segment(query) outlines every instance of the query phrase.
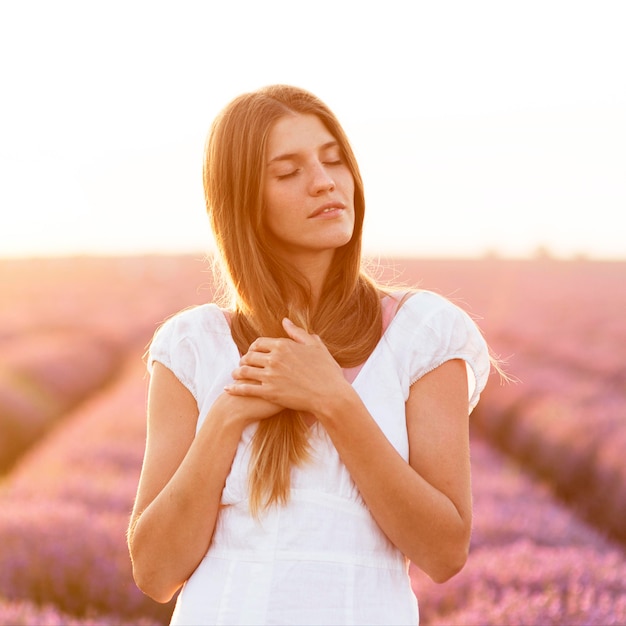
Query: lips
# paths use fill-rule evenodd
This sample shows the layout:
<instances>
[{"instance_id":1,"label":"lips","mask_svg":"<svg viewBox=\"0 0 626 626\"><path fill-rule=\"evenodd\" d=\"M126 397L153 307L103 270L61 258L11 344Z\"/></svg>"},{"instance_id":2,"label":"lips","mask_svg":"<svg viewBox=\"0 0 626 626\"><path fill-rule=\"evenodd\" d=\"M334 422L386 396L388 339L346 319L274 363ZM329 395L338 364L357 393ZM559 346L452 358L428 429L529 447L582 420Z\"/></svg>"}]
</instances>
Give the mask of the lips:
<instances>
[{"instance_id":1,"label":"lips","mask_svg":"<svg viewBox=\"0 0 626 626\"><path fill-rule=\"evenodd\" d=\"M330 202L326 203L319 207L312 213L307 218L314 218L327 213L338 210L342 210L346 208L345 204L341 202L335 201Z\"/></svg>"}]
</instances>

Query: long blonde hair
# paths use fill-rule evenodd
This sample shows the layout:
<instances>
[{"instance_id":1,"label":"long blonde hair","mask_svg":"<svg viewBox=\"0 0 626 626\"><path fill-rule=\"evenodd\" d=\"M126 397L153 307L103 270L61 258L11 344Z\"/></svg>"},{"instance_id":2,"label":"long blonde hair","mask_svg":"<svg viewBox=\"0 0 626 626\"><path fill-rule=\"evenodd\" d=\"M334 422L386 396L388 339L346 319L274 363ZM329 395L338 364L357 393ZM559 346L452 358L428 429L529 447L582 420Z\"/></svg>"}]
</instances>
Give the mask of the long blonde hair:
<instances>
[{"instance_id":1,"label":"long blonde hair","mask_svg":"<svg viewBox=\"0 0 626 626\"><path fill-rule=\"evenodd\" d=\"M362 180L353 151L338 120L325 104L309 92L292 86L274 85L240 96L227 105L214 121L206 145L203 175L206 204L222 267L228 283L231 297L231 334L241 354L245 354L253 341L260 336L286 336L280 322L286 316L299 325L320 336L332 355L342 367L355 367L367 358L380 338L382 322L379 288L363 270L361 264L361 241L365 206ZM283 116L294 113L316 115L337 141L354 179L355 224L352 239L337 251L315 310L310 307L310 289L306 280L298 271L281 261L269 245L263 223L263 180L266 144L273 125ZM288 501L291 468L309 459L308 426L296 411L284 410L275 416L260 422L253 438L249 475L250 507L254 513L275 503L284 503Z\"/></svg>"}]
</instances>

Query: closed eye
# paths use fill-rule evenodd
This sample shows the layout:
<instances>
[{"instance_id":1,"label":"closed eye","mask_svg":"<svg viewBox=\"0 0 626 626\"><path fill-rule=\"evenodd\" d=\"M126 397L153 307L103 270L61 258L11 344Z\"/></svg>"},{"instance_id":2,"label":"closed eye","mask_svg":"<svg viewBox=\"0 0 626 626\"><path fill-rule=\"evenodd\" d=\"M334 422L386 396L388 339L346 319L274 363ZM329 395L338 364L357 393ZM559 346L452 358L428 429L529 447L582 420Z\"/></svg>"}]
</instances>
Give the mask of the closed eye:
<instances>
[{"instance_id":1,"label":"closed eye","mask_svg":"<svg viewBox=\"0 0 626 626\"><path fill-rule=\"evenodd\" d=\"M293 177L300 172L299 168L287 173L278 175L276 177L278 180L282 180L287 179L291 177Z\"/></svg>"}]
</instances>

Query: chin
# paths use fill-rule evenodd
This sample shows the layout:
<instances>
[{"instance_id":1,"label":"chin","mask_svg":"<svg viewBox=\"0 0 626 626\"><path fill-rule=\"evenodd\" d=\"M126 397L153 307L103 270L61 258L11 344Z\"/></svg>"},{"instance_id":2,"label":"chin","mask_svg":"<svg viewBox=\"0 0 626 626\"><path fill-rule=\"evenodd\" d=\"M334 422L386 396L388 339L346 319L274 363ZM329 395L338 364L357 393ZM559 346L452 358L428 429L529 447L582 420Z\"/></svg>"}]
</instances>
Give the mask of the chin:
<instances>
[{"instance_id":1,"label":"chin","mask_svg":"<svg viewBox=\"0 0 626 626\"><path fill-rule=\"evenodd\" d=\"M334 233L334 236L328 236L329 247L336 248L340 248L345 246L352 241L354 234L353 229L345 230L346 231Z\"/></svg>"}]
</instances>

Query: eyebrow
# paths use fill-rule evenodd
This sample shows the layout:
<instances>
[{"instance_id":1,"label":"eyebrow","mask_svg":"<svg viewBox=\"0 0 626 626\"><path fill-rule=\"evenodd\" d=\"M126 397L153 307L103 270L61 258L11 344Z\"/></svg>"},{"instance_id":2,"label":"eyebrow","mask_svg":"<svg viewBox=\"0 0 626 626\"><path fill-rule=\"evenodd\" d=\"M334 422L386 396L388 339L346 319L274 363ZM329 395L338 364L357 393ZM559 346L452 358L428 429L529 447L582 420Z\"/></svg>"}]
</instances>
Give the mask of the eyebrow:
<instances>
[{"instance_id":1,"label":"eyebrow","mask_svg":"<svg viewBox=\"0 0 626 626\"><path fill-rule=\"evenodd\" d=\"M281 154L271 159L267 164L268 165L277 162L290 160L294 160L299 156L298 153L284 153L286 154ZM318 150L322 151L332 147L339 146L338 142L336 140L332 140L320 146Z\"/></svg>"}]
</instances>

